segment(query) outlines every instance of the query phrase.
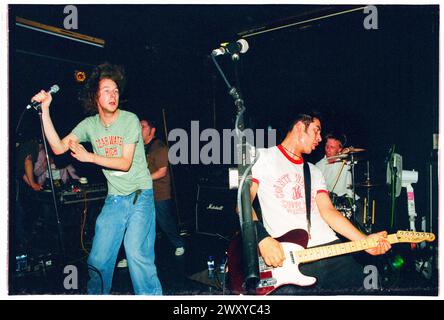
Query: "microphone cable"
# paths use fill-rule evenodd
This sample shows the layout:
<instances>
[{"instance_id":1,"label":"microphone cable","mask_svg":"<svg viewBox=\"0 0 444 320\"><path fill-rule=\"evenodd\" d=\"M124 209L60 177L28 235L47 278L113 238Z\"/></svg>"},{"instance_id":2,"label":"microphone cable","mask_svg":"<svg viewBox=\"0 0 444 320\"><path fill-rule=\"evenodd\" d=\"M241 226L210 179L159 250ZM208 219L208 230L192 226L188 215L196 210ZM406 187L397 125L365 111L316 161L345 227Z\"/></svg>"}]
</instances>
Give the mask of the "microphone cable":
<instances>
[{"instance_id":1,"label":"microphone cable","mask_svg":"<svg viewBox=\"0 0 444 320\"><path fill-rule=\"evenodd\" d=\"M215 56L211 55L211 57L218 70L226 84L228 88L229 89L233 88L232 87L230 83L228 81L225 75L221 69L215 58Z\"/></svg>"}]
</instances>

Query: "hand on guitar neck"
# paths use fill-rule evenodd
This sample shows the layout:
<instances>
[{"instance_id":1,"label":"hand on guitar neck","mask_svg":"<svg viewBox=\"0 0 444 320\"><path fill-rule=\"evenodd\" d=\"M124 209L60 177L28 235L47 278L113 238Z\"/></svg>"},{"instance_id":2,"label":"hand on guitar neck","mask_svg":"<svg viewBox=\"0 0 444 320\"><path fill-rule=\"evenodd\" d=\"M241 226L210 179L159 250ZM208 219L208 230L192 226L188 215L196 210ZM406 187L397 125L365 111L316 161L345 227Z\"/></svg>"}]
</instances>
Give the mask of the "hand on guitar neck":
<instances>
[{"instance_id":1,"label":"hand on guitar neck","mask_svg":"<svg viewBox=\"0 0 444 320\"><path fill-rule=\"evenodd\" d=\"M371 234L367 236L367 239L376 239L378 244L377 246L366 250L365 251L370 254L375 256L384 254L391 249L391 245L387 238L388 233L386 231L382 231L377 233Z\"/></svg>"}]
</instances>

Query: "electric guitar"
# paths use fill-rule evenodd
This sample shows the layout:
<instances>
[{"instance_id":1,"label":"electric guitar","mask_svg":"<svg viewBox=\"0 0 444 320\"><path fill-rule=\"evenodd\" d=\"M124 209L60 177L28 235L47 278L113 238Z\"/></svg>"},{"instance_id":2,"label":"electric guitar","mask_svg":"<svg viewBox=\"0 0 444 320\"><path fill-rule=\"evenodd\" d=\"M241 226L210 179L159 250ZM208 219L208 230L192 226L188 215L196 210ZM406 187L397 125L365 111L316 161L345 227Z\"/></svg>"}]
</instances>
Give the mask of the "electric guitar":
<instances>
[{"instance_id":1,"label":"electric guitar","mask_svg":"<svg viewBox=\"0 0 444 320\"><path fill-rule=\"evenodd\" d=\"M337 244L306 249L308 242L308 235L306 231L301 229L295 229L275 239L281 243L285 254L285 259L282 267L277 267L267 266L259 255L259 269L260 279L256 289L256 294L261 295L266 295L272 292L282 285L291 284L301 286L308 286L312 285L316 282L316 278L303 275L299 270L298 264L310 262L345 254L366 250L377 246L377 239L369 238L363 240L353 241ZM228 285L233 292L239 294L244 292L243 283L244 281L242 259L242 243L240 235L230 243L227 254L227 260L229 276ZM424 241L433 242L436 236L432 233L419 232L411 231L399 231L395 234L391 234L386 238L391 244L398 243L418 243Z\"/></svg>"}]
</instances>

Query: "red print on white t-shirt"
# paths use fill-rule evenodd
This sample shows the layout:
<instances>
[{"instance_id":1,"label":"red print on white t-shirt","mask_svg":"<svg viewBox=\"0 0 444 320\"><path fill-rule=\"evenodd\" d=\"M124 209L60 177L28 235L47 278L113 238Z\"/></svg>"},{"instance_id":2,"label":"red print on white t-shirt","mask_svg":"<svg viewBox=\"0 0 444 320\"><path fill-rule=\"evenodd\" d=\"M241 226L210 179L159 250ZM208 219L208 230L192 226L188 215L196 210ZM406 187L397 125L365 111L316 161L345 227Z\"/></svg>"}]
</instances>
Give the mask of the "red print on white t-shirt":
<instances>
[{"instance_id":1,"label":"red print on white t-shirt","mask_svg":"<svg viewBox=\"0 0 444 320\"><path fill-rule=\"evenodd\" d=\"M302 191L301 191L302 189L300 185L297 185L293 187L293 200L297 200L301 198L302 198Z\"/></svg>"},{"instance_id":2,"label":"red print on white t-shirt","mask_svg":"<svg viewBox=\"0 0 444 320\"><path fill-rule=\"evenodd\" d=\"M302 175L296 173L292 174L287 174L283 175L276 180L273 185L274 196L279 199L282 207L288 212L294 214L304 212L305 204L303 200L304 199L303 190L303 179Z\"/></svg>"}]
</instances>

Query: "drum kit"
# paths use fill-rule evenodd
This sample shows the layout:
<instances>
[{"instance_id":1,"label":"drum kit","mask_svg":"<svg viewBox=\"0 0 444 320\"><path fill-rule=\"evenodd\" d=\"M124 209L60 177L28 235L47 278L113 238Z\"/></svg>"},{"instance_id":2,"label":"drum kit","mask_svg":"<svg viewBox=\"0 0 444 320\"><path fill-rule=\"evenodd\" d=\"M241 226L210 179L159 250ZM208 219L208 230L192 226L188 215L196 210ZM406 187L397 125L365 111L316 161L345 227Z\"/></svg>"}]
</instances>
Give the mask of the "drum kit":
<instances>
[{"instance_id":1,"label":"drum kit","mask_svg":"<svg viewBox=\"0 0 444 320\"><path fill-rule=\"evenodd\" d=\"M331 197L334 207L345 217L357 226L364 228L366 232L371 232L372 226L374 225L375 205L375 200L371 201L371 188L383 186L381 184L377 184L370 180L370 162L368 161L365 175L366 179L360 183L356 183L355 176L355 165L364 158L361 154L366 151L366 149L350 147L342 149L342 152L334 156L327 157L326 160L330 163L341 162L348 165L351 173L351 185L347 186L351 190L352 197L340 196L331 191ZM366 189L366 197L364 197L362 220L358 221L357 210L358 210L357 201L356 188L362 189ZM338 173L337 179L342 174L342 168Z\"/></svg>"}]
</instances>

